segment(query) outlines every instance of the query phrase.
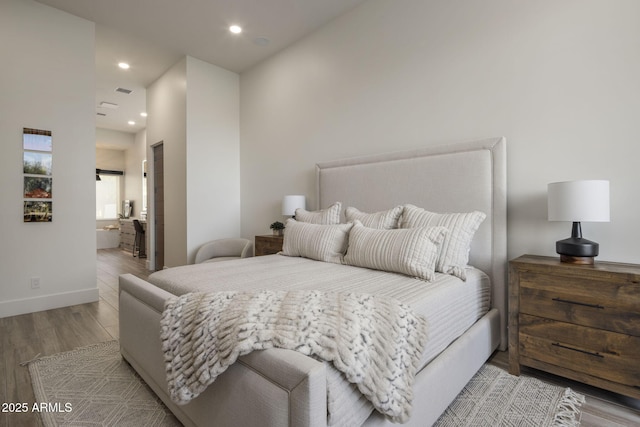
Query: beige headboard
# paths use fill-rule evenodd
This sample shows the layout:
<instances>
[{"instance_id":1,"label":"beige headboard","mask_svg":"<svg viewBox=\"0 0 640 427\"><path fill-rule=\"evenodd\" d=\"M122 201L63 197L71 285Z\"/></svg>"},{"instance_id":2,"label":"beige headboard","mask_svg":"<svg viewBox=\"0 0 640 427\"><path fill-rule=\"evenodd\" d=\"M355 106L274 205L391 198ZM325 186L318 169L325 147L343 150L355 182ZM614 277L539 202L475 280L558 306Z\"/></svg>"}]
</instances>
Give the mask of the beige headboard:
<instances>
[{"instance_id":1,"label":"beige headboard","mask_svg":"<svg viewBox=\"0 0 640 427\"><path fill-rule=\"evenodd\" d=\"M319 208L324 208L337 201L343 202L343 209L351 205L365 212L374 212L409 203L434 212L466 212L477 210L487 213L487 218L480 227L474 238L470 254L470 264L484 271L491 277L493 286L492 305L500 310L501 318L502 349L506 346L507 297L506 188L506 138L492 138L482 140L439 146L417 150L339 160L317 164L317 185Z\"/></svg>"}]
</instances>

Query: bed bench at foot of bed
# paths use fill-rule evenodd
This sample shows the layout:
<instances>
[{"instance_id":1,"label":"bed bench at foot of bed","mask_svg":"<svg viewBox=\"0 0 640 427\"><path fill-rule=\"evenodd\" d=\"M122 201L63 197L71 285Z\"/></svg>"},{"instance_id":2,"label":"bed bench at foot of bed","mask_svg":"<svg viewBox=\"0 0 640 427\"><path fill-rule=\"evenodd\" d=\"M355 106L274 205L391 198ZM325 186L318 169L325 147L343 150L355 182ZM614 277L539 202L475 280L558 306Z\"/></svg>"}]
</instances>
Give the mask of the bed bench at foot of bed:
<instances>
[{"instance_id":1,"label":"bed bench at foot of bed","mask_svg":"<svg viewBox=\"0 0 640 427\"><path fill-rule=\"evenodd\" d=\"M165 300L170 294L132 275L123 275L120 279L120 342L122 355L185 426L211 425L220 426L244 425L277 426L326 426L326 374L324 364L294 351L279 349L272 349L255 352L242 357L224 373L199 396L187 405L179 406L173 403L168 395L160 337L160 319Z\"/></svg>"}]
</instances>

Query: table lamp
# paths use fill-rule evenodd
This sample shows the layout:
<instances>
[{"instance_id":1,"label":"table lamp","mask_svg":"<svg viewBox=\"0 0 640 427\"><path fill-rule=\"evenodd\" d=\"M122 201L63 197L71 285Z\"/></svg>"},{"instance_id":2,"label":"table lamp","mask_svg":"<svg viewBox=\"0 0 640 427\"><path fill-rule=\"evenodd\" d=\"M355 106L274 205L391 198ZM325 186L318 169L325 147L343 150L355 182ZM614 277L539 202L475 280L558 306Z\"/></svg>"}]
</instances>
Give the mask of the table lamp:
<instances>
[{"instance_id":1,"label":"table lamp","mask_svg":"<svg viewBox=\"0 0 640 427\"><path fill-rule=\"evenodd\" d=\"M568 221L573 222L571 238L556 241L556 251L560 256L561 262L590 265L594 263L594 259L599 253L599 244L582 238L581 222L608 222L610 218L609 195L609 181L603 180L580 180L576 181L558 182L548 184L548 221Z\"/></svg>"},{"instance_id":2,"label":"table lamp","mask_svg":"<svg viewBox=\"0 0 640 427\"><path fill-rule=\"evenodd\" d=\"M301 208L305 209L306 205L306 199L304 195L287 195L283 197L282 208L282 216L289 216L294 217L296 209Z\"/></svg>"}]
</instances>

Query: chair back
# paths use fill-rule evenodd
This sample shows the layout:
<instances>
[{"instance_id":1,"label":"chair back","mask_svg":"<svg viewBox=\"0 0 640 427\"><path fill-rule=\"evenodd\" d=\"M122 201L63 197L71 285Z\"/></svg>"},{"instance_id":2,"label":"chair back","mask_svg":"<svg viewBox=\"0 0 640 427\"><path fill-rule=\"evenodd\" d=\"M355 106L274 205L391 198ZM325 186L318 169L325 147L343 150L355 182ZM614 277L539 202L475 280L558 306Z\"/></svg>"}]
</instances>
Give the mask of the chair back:
<instances>
[{"instance_id":1,"label":"chair back","mask_svg":"<svg viewBox=\"0 0 640 427\"><path fill-rule=\"evenodd\" d=\"M195 260L196 264L220 258L220 259L253 257L253 242L250 240L242 238L225 238L211 241L202 245L196 253Z\"/></svg>"},{"instance_id":2,"label":"chair back","mask_svg":"<svg viewBox=\"0 0 640 427\"><path fill-rule=\"evenodd\" d=\"M144 234L145 232L145 231L141 224L139 220L135 219L133 221L134 228L136 232L137 233Z\"/></svg>"}]
</instances>

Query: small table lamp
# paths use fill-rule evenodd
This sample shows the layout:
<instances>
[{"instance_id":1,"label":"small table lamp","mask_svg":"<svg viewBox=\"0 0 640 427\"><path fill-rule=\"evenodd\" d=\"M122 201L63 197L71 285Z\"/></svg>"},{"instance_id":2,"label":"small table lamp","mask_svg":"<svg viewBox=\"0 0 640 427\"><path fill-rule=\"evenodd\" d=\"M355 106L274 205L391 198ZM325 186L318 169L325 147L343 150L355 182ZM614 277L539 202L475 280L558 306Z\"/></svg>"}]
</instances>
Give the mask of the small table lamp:
<instances>
[{"instance_id":1,"label":"small table lamp","mask_svg":"<svg viewBox=\"0 0 640 427\"><path fill-rule=\"evenodd\" d=\"M548 221L569 221L573 222L571 238L556 241L556 251L560 256L561 262L580 264L594 264L594 259L599 253L599 244L582 238L581 221L592 222L608 222L610 218L609 197L609 181L603 180L582 180L578 181L558 182L548 184Z\"/></svg>"},{"instance_id":2,"label":"small table lamp","mask_svg":"<svg viewBox=\"0 0 640 427\"><path fill-rule=\"evenodd\" d=\"M301 208L305 209L306 205L306 199L304 195L287 195L283 197L282 208L282 216L289 216L294 217L296 209Z\"/></svg>"}]
</instances>

